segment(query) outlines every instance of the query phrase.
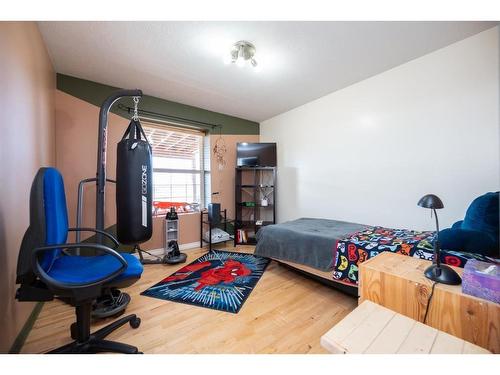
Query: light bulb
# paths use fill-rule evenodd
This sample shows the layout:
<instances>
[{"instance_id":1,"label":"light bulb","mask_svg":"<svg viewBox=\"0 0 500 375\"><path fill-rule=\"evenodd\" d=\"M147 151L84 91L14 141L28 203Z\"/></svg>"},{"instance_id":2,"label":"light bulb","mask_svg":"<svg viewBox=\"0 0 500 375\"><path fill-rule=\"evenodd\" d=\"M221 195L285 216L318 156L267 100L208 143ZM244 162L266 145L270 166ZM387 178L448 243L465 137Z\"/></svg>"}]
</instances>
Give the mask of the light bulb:
<instances>
[{"instance_id":1,"label":"light bulb","mask_svg":"<svg viewBox=\"0 0 500 375\"><path fill-rule=\"evenodd\" d=\"M246 59L245 61L244 57L238 57L237 62L236 60L236 65L239 67L244 67L246 64Z\"/></svg>"},{"instance_id":2,"label":"light bulb","mask_svg":"<svg viewBox=\"0 0 500 375\"><path fill-rule=\"evenodd\" d=\"M246 62L244 54L244 50L243 46L240 46L238 50L238 53L236 63L238 67L244 67Z\"/></svg>"}]
</instances>

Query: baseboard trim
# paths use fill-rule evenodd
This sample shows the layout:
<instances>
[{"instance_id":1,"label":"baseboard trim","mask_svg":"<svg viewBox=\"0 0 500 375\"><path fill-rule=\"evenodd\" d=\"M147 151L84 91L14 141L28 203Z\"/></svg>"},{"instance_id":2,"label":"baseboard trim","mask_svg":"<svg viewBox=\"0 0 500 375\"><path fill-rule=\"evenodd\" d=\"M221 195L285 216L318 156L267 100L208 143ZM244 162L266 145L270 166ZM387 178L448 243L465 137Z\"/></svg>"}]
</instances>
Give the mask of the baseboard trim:
<instances>
[{"instance_id":1,"label":"baseboard trim","mask_svg":"<svg viewBox=\"0 0 500 375\"><path fill-rule=\"evenodd\" d=\"M182 251L186 251L192 249L199 248L199 243L198 241L196 242L188 243L179 245L179 250ZM164 248L156 248L158 249L146 250L150 253L156 256L163 256L164 252ZM138 254L135 251L134 255L138 258Z\"/></svg>"},{"instance_id":2,"label":"baseboard trim","mask_svg":"<svg viewBox=\"0 0 500 375\"><path fill-rule=\"evenodd\" d=\"M182 244L179 247L180 250L188 250L196 248L199 248L199 241L190 243ZM163 252L163 249L159 249L162 250Z\"/></svg>"},{"instance_id":3,"label":"baseboard trim","mask_svg":"<svg viewBox=\"0 0 500 375\"><path fill-rule=\"evenodd\" d=\"M10 354L19 354L28 336L32 329L34 324L38 317L42 309L44 302L37 302L30 315L17 336L8 352Z\"/></svg>"}]
</instances>

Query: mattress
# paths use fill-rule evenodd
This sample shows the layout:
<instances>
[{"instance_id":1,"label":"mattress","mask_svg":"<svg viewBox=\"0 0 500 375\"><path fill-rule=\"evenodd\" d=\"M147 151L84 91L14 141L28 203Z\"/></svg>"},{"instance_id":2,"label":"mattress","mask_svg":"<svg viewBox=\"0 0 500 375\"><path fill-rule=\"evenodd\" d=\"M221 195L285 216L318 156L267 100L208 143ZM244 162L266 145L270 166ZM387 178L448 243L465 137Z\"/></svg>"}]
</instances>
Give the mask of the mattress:
<instances>
[{"instance_id":1,"label":"mattress","mask_svg":"<svg viewBox=\"0 0 500 375\"><path fill-rule=\"evenodd\" d=\"M255 251L256 255L303 264L326 272L333 270L335 263L334 255L337 242L352 233L365 229L366 225L335 220L312 218L301 218L296 220L290 221L280 224L266 226L260 229L257 234L257 243Z\"/></svg>"}]
</instances>

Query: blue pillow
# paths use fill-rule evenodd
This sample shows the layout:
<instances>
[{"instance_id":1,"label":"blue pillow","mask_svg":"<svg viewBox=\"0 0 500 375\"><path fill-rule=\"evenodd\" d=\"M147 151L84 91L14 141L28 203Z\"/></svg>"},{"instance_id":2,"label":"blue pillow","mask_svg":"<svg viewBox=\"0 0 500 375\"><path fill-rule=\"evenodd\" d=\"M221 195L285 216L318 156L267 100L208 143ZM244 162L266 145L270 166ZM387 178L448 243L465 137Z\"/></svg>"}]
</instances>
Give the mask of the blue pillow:
<instances>
[{"instance_id":1,"label":"blue pillow","mask_svg":"<svg viewBox=\"0 0 500 375\"><path fill-rule=\"evenodd\" d=\"M452 228L446 229L439 232L440 249L480 254L486 256L498 256L498 238L488 233L475 230Z\"/></svg>"},{"instance_id":2,"label":"blue pillow","mask_svg":"<svg viewBox=\"0 0 500 375\"><path fill-rule=\"evenodd\" d=\"M477 198L472 202L467 210L465 217L461 226L462 229L475 230L482 232L486 232L495 236L498 240L499 230L499 192L489 192Z\"/></svg>"}]
</instances>

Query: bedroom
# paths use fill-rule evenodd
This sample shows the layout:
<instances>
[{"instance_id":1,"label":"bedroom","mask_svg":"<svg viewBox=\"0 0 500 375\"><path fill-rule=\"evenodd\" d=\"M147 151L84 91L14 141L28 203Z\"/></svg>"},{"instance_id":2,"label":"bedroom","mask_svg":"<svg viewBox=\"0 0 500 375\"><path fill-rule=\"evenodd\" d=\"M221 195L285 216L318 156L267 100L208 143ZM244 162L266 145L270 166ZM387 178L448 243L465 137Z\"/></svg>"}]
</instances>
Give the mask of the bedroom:
<instances>
[{"instance_id":1,"label":"bedroom","mask_svg":"<svg viewBox=\"0 0 500 375\"><path fill-rule=\"evenodd\" d=\"M1 353L114 352L156 354L498 353L500 349L498 202L500 164L499 115L499 25L494 16L468 21L463 17L448 21L411 21L343 20L321 21L229 20L167 21L54 21L46 14L29 21L22 17L0 22L4 116L2 131L7 140L1 148L3 172L1 212ZM499 357L486 354L477 363Z\"/></svg>"}]
</instances>

